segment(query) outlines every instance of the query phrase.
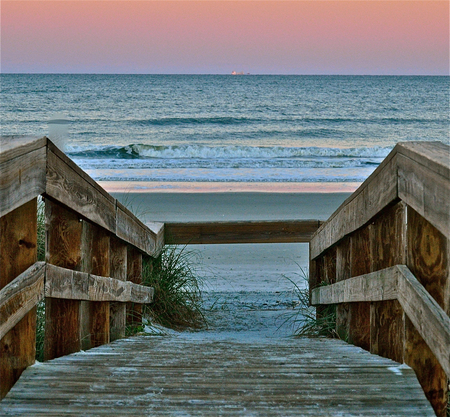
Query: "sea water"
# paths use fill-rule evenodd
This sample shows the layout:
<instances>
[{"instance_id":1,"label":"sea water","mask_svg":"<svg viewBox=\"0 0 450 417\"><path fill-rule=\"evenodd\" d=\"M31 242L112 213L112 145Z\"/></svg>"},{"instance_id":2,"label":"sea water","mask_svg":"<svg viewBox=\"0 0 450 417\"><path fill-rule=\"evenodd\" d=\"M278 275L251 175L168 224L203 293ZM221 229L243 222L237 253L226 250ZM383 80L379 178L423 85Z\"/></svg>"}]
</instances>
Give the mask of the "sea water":
<instances>
[{"instance_id":1,"label":"sea water","mask_svg":"<svg viewBox=\"0 0 450 417\"><path fill-rule=\"evenodd\" d=\"M182 182L204 184L213 182L238 183L359 183L366 179L399 141L441 141L450 145L449 121L450 76L319 76L143 75L8 74L1 74L1 135L46 135L56 141L70 157L98 181L149 181L165 184Z\"/></svg>"}]
</instances>

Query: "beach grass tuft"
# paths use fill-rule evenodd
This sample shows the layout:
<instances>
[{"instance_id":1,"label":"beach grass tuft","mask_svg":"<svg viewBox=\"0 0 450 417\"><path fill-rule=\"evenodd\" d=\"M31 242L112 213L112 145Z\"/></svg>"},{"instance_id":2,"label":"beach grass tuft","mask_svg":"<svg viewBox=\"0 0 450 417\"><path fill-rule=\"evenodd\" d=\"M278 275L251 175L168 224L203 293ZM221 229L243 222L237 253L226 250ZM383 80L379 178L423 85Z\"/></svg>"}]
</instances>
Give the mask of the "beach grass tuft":
<instances>
[{"instance_id":1,"label":"beach grass tuft","mask_svg":"<svg viewBox=\"0 0 450 417\"><path fill-rule=\"evenodd\" d=\"M154 302L145 308L145 313L149 315L152 321L169 328L177 330L188 328L198 329L204 326L206 321L202 311L202 296L199 279L193 267L196 256L195 252L186 250L186 247L172 246L166 246L158 258L154 259L150 258L143 259L143 284L155 288Z\"/></svg>"},{"instance_id":2,"label":"beach grass tuft","mask_svg":"<svg viewBox=\"0 0 450 417\"><path fill-rule=\"evenodd\" d=\"M320 314L317 313L316 308L310 305L310 295L308 275L307 271L300 267L299 281L297 282L283 274L283 278L287 279L293 286L293 292L296 297L296 304L293 312L283 314L283 321L280 327L287 324L293 326L295 336L304 336L315 337L322 336L334 338L339 338L336 328L336 306L332 305L326 306L321 309Z\"/></svg>"}]
</instances>

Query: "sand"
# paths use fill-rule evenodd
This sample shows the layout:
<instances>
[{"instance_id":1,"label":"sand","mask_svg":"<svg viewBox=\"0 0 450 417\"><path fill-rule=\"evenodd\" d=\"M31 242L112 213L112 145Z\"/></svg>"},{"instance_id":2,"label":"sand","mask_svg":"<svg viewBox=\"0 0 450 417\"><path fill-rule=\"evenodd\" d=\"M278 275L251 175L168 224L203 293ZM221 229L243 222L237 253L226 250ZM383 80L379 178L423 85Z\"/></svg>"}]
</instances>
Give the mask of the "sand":
<instances>
[{"instance_id":1,"label":"sand","mask_svg":"<svg viewBox=\"0 0 450 417\"><path fill-rule=\"evenodd\" d=\"M210 329L214 331L254 333L268 337L279 337L291 334L293 329L288 326L279 327L286 315L291 314L298 300L293 290L292 280L303 288L306 284L305 277L308 267L308 243L294 244L253 244L191 245L187 249L193 252L193 259L198 276L202 279L206 310L210 321ZM174 222L184 221L310 219L326 220L351 193L255 193L241 192L205 193L160 193L129 192L111 194L128 206L144 221Z\"/></svg>"}]
</instances>

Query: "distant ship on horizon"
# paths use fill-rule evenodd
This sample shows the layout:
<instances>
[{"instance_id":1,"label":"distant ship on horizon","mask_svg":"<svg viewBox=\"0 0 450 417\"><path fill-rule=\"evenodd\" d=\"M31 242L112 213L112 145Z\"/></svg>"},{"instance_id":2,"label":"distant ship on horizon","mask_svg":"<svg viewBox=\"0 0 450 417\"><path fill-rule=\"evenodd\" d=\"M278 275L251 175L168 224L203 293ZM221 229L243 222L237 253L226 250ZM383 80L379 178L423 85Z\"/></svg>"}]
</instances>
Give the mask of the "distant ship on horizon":
<instances>
[{"instance_id":1,"label":"distant ship on horizon","mask_svg":"<svg viewBox=\"0 0 450 417\"><path fill-rule=\"evenodd\" d=\"M245 75L245 73L242 71L238 72L236 71L232 71L231 75ZM246 74L248 75L250 74L248 73Z\"/></svg>"}]
</instances>

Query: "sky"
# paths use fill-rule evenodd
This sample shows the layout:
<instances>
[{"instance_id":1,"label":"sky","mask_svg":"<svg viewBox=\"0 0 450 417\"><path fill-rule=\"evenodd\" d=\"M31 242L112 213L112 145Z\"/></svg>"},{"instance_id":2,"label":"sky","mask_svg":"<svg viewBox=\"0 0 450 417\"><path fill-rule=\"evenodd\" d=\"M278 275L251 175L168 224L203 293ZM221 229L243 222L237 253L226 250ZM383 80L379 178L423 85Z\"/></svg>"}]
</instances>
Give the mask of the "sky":
<instances>
[{"instance_id":1,"label":"sky","mask_svg":"<svg viewBox=\"0 0 450 417\"><path fill-rule=\"evenodd\" d=\"M73 1L21 0L1 0L1 73L119 73L180 74L229 74L232 70L255 74L320 74L449 75L449 1L384 1L380 0L290 1L195 1L77 0Z\"/></svg>"}]
</instances>

